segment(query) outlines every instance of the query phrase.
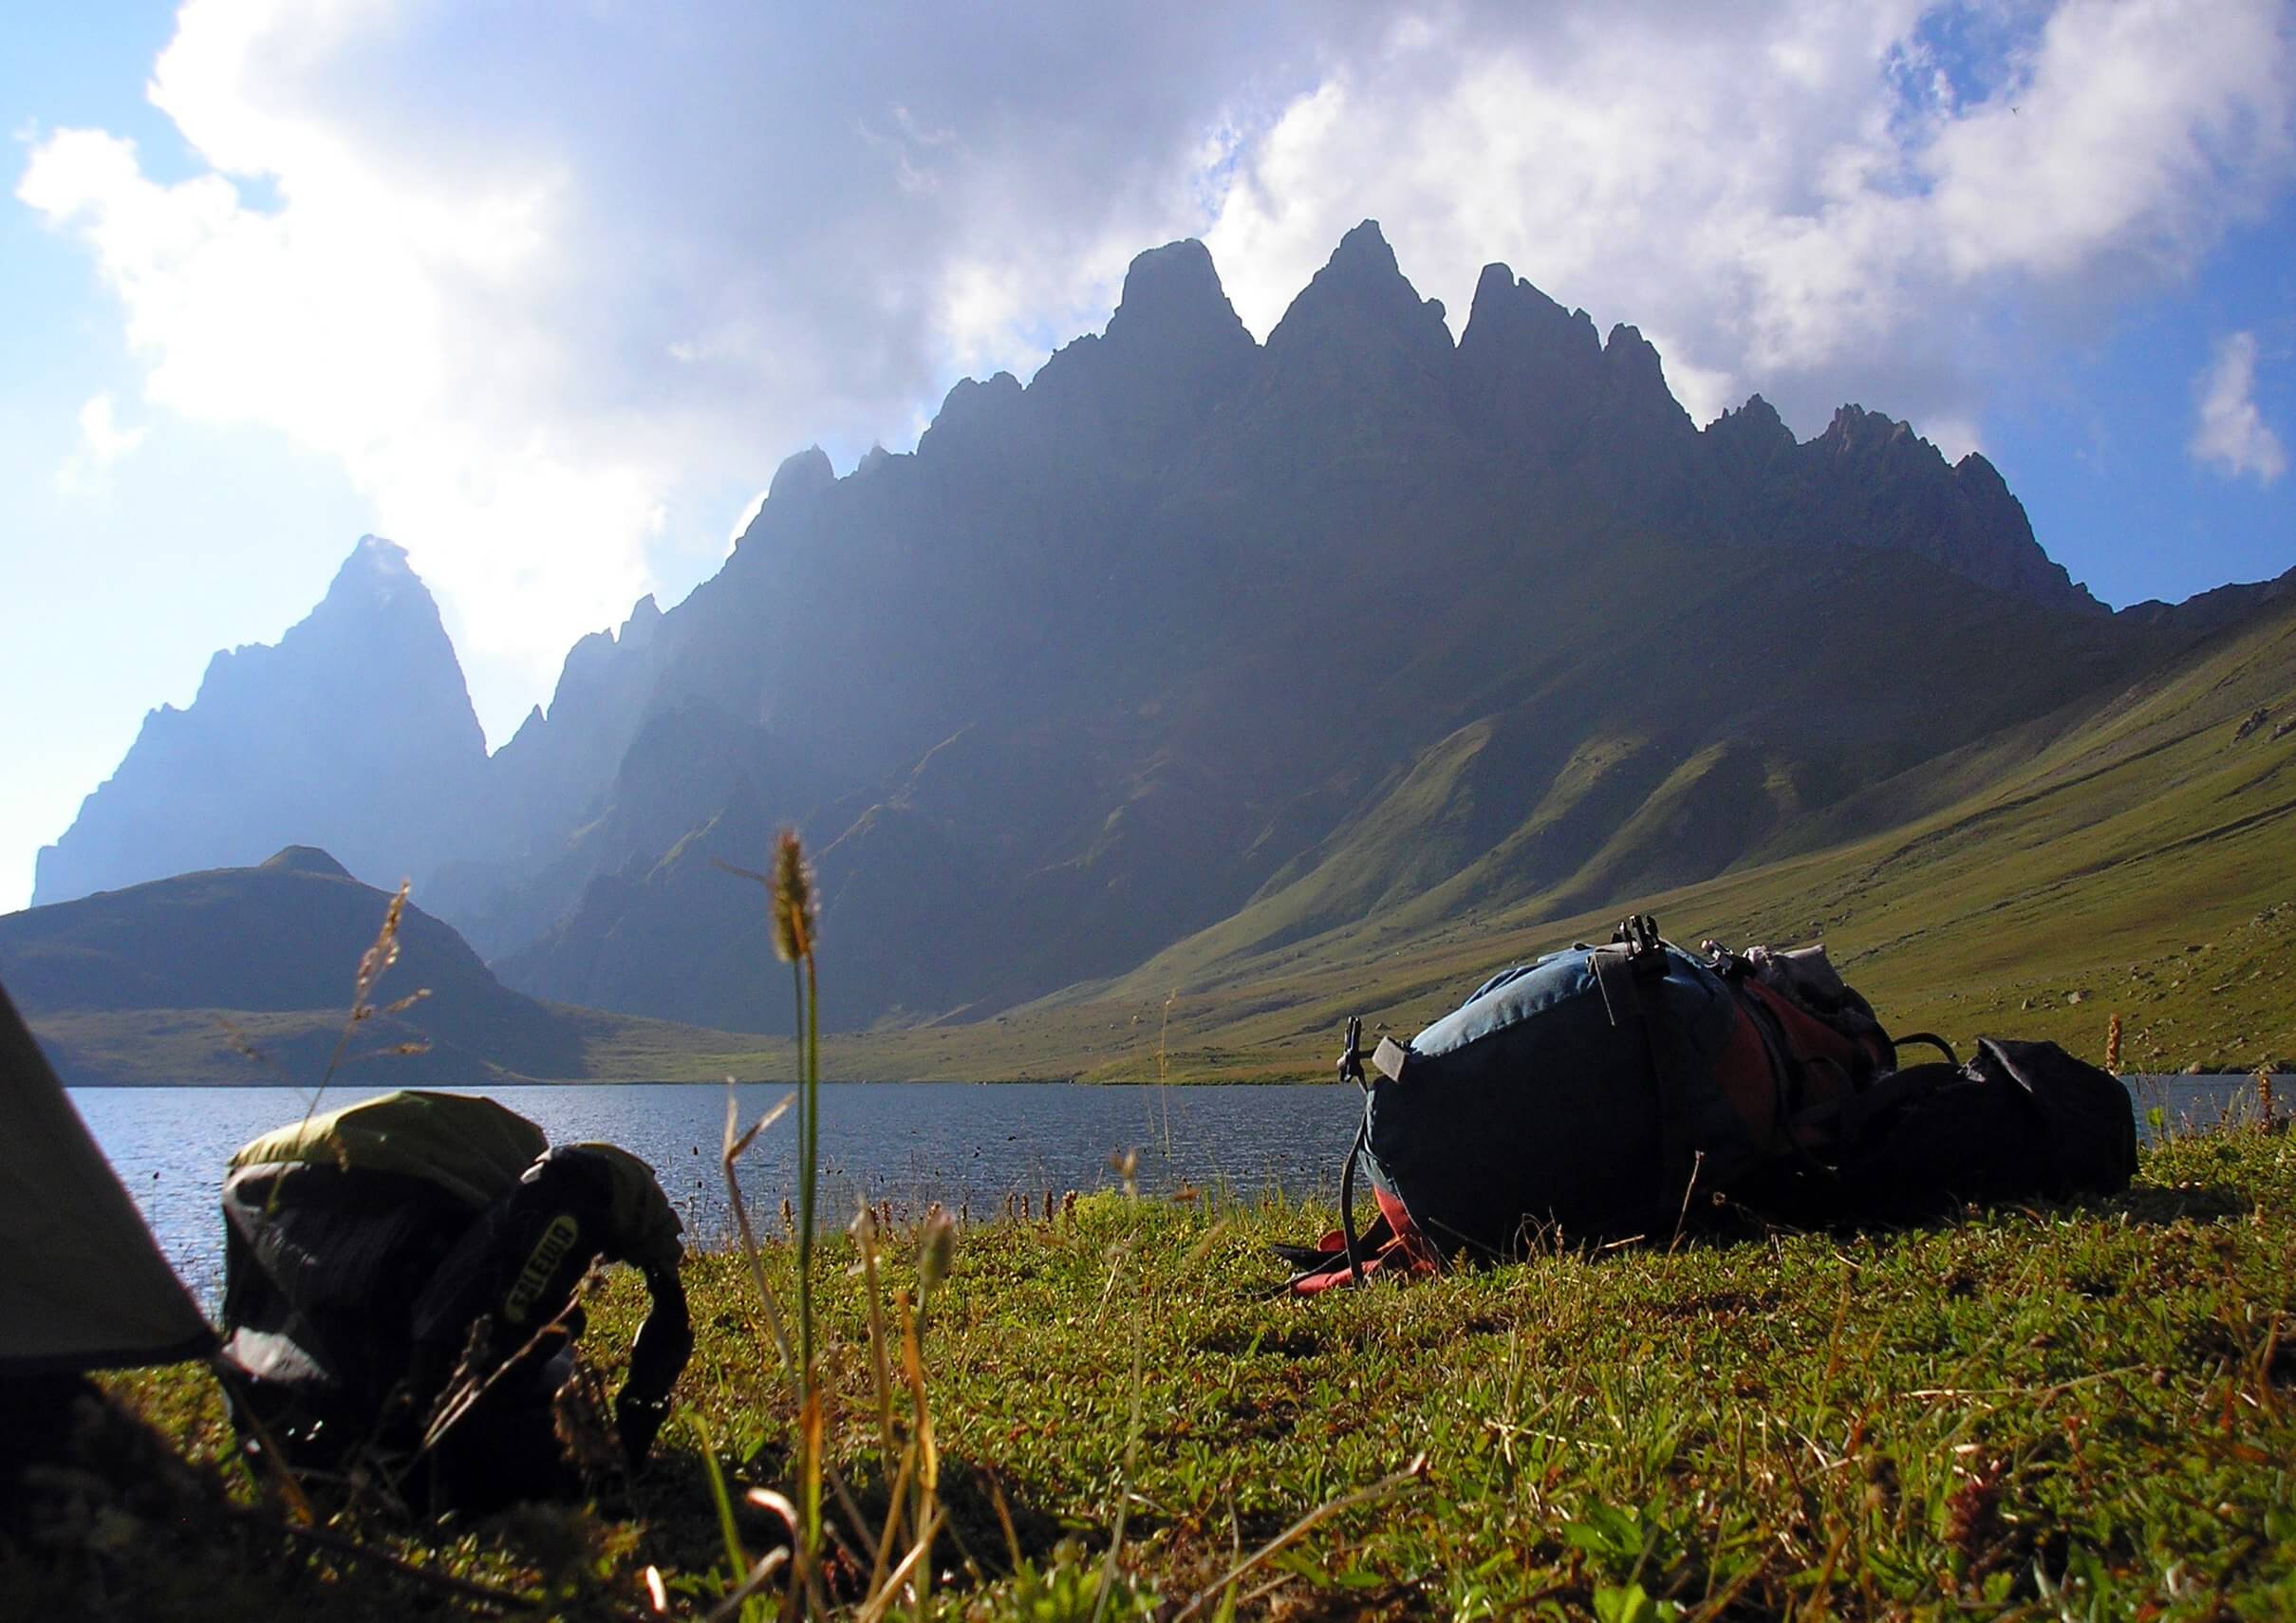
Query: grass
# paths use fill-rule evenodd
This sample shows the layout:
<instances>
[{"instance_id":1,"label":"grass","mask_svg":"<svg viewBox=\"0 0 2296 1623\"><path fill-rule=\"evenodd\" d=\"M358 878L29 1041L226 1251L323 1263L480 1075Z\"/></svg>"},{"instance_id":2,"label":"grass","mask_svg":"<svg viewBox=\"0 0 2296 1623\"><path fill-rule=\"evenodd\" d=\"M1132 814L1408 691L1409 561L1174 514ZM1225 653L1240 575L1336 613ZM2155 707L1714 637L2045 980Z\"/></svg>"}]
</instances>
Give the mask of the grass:
<instances>
[{"instance_id":1,"label":"grass","mask_svg":"<svg viewBox=\"0 0 2296 1623\"><path fill-rule=\"evenodd\" d=\"M944 1520L927 1615L1050 1618L1092 1616L1112 1530L1125 1521L1108 1614L1170 1615L1286 1527L1376 1483L1383 1496L1333 1510L1228 1589L1245 1615L2271 1617L2296 1613L2296 1137L2239 1129L2153 1147L2124 1197L1983 1215L1946 1228L1845 1236L1756 1233L1733 1242L1567 1256L1300 1303L1262 1297L1280 1275L1260 1243L1313 1232L1331 1213L1269 1203L1219 1209L1095 1195L1062 1220L967 1229L923 1335ZM788 1536L745 1488L795 1489L794 1408L771 1341L755 1333L747 1261L731 1252L688 1260L699 1346L652 1473L600 1510L525 1512L473 1529L349 1528L406 1559L514 1595L532 1611L586 1617L646 1614L649 1566L677 1614L699 1615L726 1590L725 1539L709 1492L710 1462L724 1473L737 1537L753 1554ZM278 1539L250 1520L186 1522L90 1501L84 1540L65 1555L8 1557L0 1585L29 1614L383 1617L484 1608L359 1558ZM852 1240L835 1239L815 1259L826 1451L868 1518L899 1494L870 1367L869 1308ZM209 1376L186 1369L116 1378L115 1391L249 1504ZM615 1278L593 1302L587 1350L610 1363L644 1310L636 1280ZM759 1258L782 1300L794 1289L794 1246L769 1239ZM915 1292L914 1246L887 1239L884 1284ZM893 1431L908 1435L915 1399L895 1383ZM859 1541L833 1501L831 1540Z\"/></svg>"}]
</instances>

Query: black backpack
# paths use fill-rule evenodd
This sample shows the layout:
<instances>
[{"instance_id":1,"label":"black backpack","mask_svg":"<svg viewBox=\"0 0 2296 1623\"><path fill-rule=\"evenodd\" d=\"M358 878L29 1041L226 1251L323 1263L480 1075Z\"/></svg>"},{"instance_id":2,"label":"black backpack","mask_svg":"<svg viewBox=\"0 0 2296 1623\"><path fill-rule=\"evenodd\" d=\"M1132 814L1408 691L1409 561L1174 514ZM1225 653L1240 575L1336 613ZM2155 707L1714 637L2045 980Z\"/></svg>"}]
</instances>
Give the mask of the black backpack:
<instances>
[{"instance_id":1,"label":"black backpack","mask_svg":"<svg viewBox=\"0 0 2296 1623\"><path fill-rule=\"evenodd\" d=\"M1497 975L1406 1045L1383 1038L1366 1073L1353 1020L1340 1073L1365 1087L1365 1110L1342 1179L1343 1225L1311 1247L1279 1248L1297 1272L1288 1288L1303 1295L1382 1272L1427 1272L1457 1253L1500 1259L1540 1243L1586 1243L1674 1234L1729 1203L1806 1222L1913 1221L1975 1202L2123 1188L2136 1166L2131 1099L2118 1081L2048 1044L1983 1040L1974 1061L1898 1068L1896 1043L1819 952L1690 953L1659 939L1654 923L1637 915L1605 947L1576 946ZM1353 1185L1359 1166L1368 1176L1380 1214L1363 1237L1353 1234Z\"/></svg>"}]
</instances>

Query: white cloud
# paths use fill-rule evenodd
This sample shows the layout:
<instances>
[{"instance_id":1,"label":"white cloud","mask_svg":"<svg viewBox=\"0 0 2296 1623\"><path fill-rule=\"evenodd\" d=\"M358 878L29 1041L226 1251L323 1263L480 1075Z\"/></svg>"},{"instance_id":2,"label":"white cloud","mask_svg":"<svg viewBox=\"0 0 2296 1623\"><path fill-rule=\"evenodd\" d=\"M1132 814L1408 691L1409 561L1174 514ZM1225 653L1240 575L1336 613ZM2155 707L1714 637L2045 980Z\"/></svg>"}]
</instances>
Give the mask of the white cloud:
<instances>
[{"instance_id":1,"label":"white cloud","mask_svg":"<svg viewBox=\"0 0 2296 1623\"><path fill-rule=\"evenodd\" d=\"M2261 485L2270 485L2287 470L2287 455L2278 435L2265 422L2253 398L2257 343L2252 331L2230 333L2217 344L2211 364L2195 378L2193 386L2198 420L2187 449L2196 460L2215 467L2230 478L2252 474Z\"/></svg>"},{"instance_id":2,"label":"white cloud","mask_svg":"<svg viewBox=\"0 0 2296 1623\"><path fill-rule=\"evenodd\" d=\"M634 597L719 556L702 494L752 479L810 440L868 445L946 388L956 367L1030 364L1047 342L1099 322L1129 252L1194 223L1184 155L1217 117L1225 88L1185 73L1190 47L1241 39L1245 27L1206 15L1195 32L1125 43L1119 23L1047 28L1039 19L937 15L889 30L837 27L742 3L701 7L668 28L649 9L439 6L427 0L364 0L319 9L277 0L188 0L149 87L196 159L189 178L163 178L132 143L102 129L56 129L35 142L17 197L85 245L121 307L151 404L206 422L272 427L339 462L444 602L489 723L500 728L550 681L573 636L621 620ZM1144 77L1124 94L1085 81L1092 64L1120 62Z\"/></svg>"},{"instance_id":3,"label":"white cloud","mask_svg":"<svg viewBox=\"0 0 2296 1623\"><path fill-rule=\"evenodd\" d=\"M2234 220L2252 213L2296 172L2296 65L2285 9L2260 0L2195 7L2177 0L2069 0L2021 32L2010 15L1982 63L1939 39L1939 24L1988 13L1896 0L1860 8L1792 1L1700 12L1652 5L1609 8L1598 24L1562 8L1521 28L1457 10L1408 58L1343 67L1290 104L1241 159L1208 237L1248 323L1262 333L1347 225L1375 214L1420 290L1443 298L1456 331L1482 263L1498 258L1565 304L1661 335L1671 381L1698 414L1762 390L1806 434L1853 399L1970 446L2000 356L2007 300L2038 293L2068 322L2136 285L2179 274Z\"/></svg>"},{"instance_id":4,"label":"white cloud","mask_svg":"<svg viewBox=\"0 0 2296 1623\"><path fill-rule=\"evenodd\" d=\"M89 488L96 475L134 451L149 432L146 426L123 427L117 422L115 402L108 393L100 393L84 402L77 417L82 435L79 445L58 469L55 481L59 491L69 495Z\"/></svg>"},{"instance_id":5,"label":"white cloud","mask_svg":"<svg viewBox=\"0 0 2296 1623\"><path fill-rule=\"evenodd\" d=\"M108 464L132 452L148 432L144 427L122 428L116 421L114 401L108 394L99 394L84 403L78 417L86 455L99 465Z\"/></svg>"},{"instance_id":6,"label":"white cloud","mask_svg":"<svg viewBox=\"0 0 2296 1623\"><path fill-rule=\"evenodd\" d=\"M724 554L730 556L740 538L761 513L770 493L768 489L760 489L740 513L734 522L725 538Z\"/></svg>"},{"instance_id":7,"label":"white cloud","mask_svg":"<svg viewBox=\"0 0 2296 1623\"><path fill-rule=\"evenodd\" d=\"M341 463L446 603L490 725L515 720L581 631L618 623L639 592L683 586L719 555L718 501L805 444L904 443L958 371L1028 370L1049 347L1103 322L1130 253L1180 234L1205 234L1243 318L1263 335L1349 225L1378 216L1410 275L1462 324L1480 265L1499 257L1557 297L1659 338L1676 388L1701 419L1759 387L1805 433L1852 398L1957 443L1974 443L2016 299L2065 319L2178 273L2291 175L2289 16L2270 0L2066 0L2051 9L1793 0L1713 9L1641 0L1526 7L1437 0L1401 14L1307 3L1073 9L922 8L883 28L833 12L701 0L666 23L655 9L414 0L188 0L150 86L194 159L187 178L164 178L131 143L103 130L53 130L36 141L16 196L86 246L120 304L150 405L204 421L274 428Z\"/></svg>"}]
</instances>

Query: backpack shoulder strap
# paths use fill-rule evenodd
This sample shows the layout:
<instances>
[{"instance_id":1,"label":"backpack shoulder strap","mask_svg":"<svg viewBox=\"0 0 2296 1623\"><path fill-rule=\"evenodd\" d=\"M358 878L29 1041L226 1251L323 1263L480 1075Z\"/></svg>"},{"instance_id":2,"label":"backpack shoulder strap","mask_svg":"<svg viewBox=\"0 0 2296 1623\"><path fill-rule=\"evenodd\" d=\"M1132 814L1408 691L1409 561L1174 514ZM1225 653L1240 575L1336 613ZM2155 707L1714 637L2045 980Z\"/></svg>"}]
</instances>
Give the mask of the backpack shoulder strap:
<instances>
[{"instance_id":1,"label":"backpack shoulder strap","mask_svg":"<svg viewBox=\"0 0 2296 1623\"><path fill-rule=\"evenodd\" d=\"M1690 1106L1677 1069L1665 1063L1666 1043L1657 1030L1640 983L1664 977L1670 965L1654 918L1637 914L1618 924L1611 943L1589 951L1588 965L1601 994L1613 1028L1633 1024L1639 1030L1658 1108L1661 1186L1670 1192L1681 1189L1686 1197L1697 1165L1690 1143Z\"/></svg>"}]
</instances>

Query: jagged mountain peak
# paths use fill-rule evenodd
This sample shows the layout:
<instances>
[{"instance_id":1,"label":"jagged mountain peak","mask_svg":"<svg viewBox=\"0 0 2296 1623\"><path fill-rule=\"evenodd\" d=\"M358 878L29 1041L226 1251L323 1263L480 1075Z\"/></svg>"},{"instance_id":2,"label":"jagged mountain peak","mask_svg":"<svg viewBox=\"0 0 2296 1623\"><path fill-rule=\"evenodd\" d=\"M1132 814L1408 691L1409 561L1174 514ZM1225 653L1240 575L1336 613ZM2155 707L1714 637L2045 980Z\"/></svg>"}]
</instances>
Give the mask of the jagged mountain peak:
<instances>
[{"instance_id":1,"label":"jagged mountain peak","mask_svg":"<svg viewBox=\"0 0 2296 1623\"><path fill-rule=\"evenodd\" d=\"M1503 263L1486 264L1480 277L1460 347L1462 355L1476 354L1494 358L1497 364L1543 372L1557 367L1584 368L1599 358L1602 346L1592 320L1584 309L1569 310Z\"/></svg>"},{"instance_id":2,"label":"jagged mountain peak","mask_svg":"<svg viewBox=\"0 0 2296 1623\"><path fill-rule=\"evenodd\" d=\"M1819 436L1819 442L1835 455L1861 455L1891 447L1903 454L1922 447L1942 465L1944 458L1932 443L1918 436L1908 421L1892 419L1884 413L1870 411L1854 401L1838 407L1827 428Z\"/></svg>"},{"instance_id":3,"label":"jagged mountain peak","mask_svg":"<svg viewBox=\"0 0 2296 1623\"><path fill-rule=\"evenodd\" d=\"M1376 221L1368 219L1347 233L1325 264L1294 301L1270 334L1267 346L1272 354L1293 347L1345 342L1346 333L1368 326L1394 333L1415 351L1452 348L1441 301L1421 298L1403 273Z\"/></svg>"},{"instance_id":4,"label":"jagged mountain peak","mask_svg":"<svg viewBox=\"0 0 2296 1623\"><path fill-rule=\"evenodd\" d=\"M1331 267L1345 269L1349 273L1379 277L1401 276L1398 262L1376 219L1366 218L1342 235L1329 261Z\"/></svg>"},{"instance_id":5,"label":"jagged mountain peak","mask_svg":"<svg viewBox=\"0 0 2296 1623\"><path fill-rule=\"evenodd\" d=\"M776 471L768 487L768 501L775 503L796 503L820 494L835 484L835 476L828 457L817 443L785 458Z\"/></svg>"},{"instance_id":6,"label":"jagged mountain peak","mask_svg":"<svg viewBox=\"0 0 2296 1623\"><path fill-rule=\"evenodd\" d=\"M1612 389L1616 393L1652 401L1662 400L1672 414L1681 413L1665 380L1662 358L1656 347L1633 325L1619 324L1613 326L1603 348L1603 368Z\"/></svg>"},{"instance_id":7,"label":"jagged mountain peak","mask_svg":"<svg viewBox=\"0 0 2296 1623\"><path fill-rule=\"evenodd\" d=\"M338 580L363 573L369 578L379 580L393 580L411 577L412 571L405 550L394 541L367 532L361 536L338 571Z\"/></svg>"},{"instance_id":8,"label":"jagged mountain peak","mask_svg":"<svg viewBox=\"0 0 2296 1623\"><path fill-rule=\"evenodd\" d=\"M1129 264L1118 305L1107 326L1107 341L1115 345L1135 340L1146 344L1179 336L1199 340L1205 335L1251 341L1223 289L1208 251L1199 239L1186 238L1141 252Z\"/></svg>"},{"instance_id":9,"label":"jagged mountain peak","mask_svg":"<svg viewBox=\"0 0 2296 1623\"><path fill-rule=\"evenodd\" d=\"M436 604L412 566L405 549L376 534L362 535L337 569L322 598L303 623L289 629L283 641L295 637L307 625L355 618L368 619L399 613L409 615L416 624L439 625Z\"/></svg>"},{"instance_id":10,"label":"jagged mountain peak","mask_svg":"<svg viewBox=\"0 0 2296 1623\"><path fill-rule=\"evenodd\" d=\"M1782 431L1791 440L1791 432L1775 407L1764 396L1758 392L1749 396L1743 405L1734 409L1726 407L1711 428L1729 420L1740 423L1742 432L1757 431L1765 436Z\"/></svg>"},{"instance_id":11,"label":"jagged mountain peak","mask_svg":"<svg viewBox=\"0 0 2296 1623\"><path fill-rule=\"evenodd\" d=\"M252 644L214 656L191 707L152 711L116 774L85 799L71 828L37 858L34 902L46 904L187 871L245 865L289 845L326 843L362 871L398 874L428 868L452 839L460 795L485 764L485 741L436 604L400 546L372 534L360 539L313 609L271 644Z\"/></svg>"},{"instance_id":12,"label":"jagged mountain peak","mask_svg":"<svg viewBox=\"0 0 2296 1623\"><path fill-rule=\"evenodd\" d=\"M1232 396L1259 358L1259 347L1232 308L1204 244L1187 238L1138 254L1129 268L1121 299L1103 334L1081 337L1051 357L1024 391L1041 453L1065 462L1110 457L1137 471L1154 466L1188 442L1221 401Z\"/></svg>"},{"instance_id":13,"label":"jagged mountain peak","mask_svg":"<svg viewBox=\"0 0 2296 1623\"><path fill-rule=\"evenodd\" d=\"M1486 263L1480 273L1470 307L1469 330L1477 320L1485 318L1489 311L1522 297L1525 290L1539 293L1542 299L1547 297L1525 280L1517 277L1511 268L1503 261Z\"/></svg>"},{"instance_id":14,"label":"jagged mountain peak","mask_svg":"<svg viewBox=\"0 0 2296 1623\"><path fill-rule=\"evenodd\" d=\"M933 460L962 454L967 447L978 446L984 437L994 437L999 424L1009 422L1022 401L1023 389L1013 372L1000 370L985 381L965 377L952 385L933 420L919 439L917 454L922 460Z\"/></svg>"},{"instance_id":15,"label":"jagged mountain peak","mask_svg":"<svg viewBox=\"0 0 2296 1623\"><path fill-rule=\"evenodd\" d=\"M1862 635L1807 645L1773 626L1870 621L1916 587L1958 613L2056 648L2065 595L1995 471L1979 457L1952 469L1899 422L1851 405L1804 446L1760 395L1699 434L1668 388L1659 350L1635 326L1597 326L1497 263L1484 270L1461 342L1406 277L1375 221L1341 240L1261 347L1241 326L1201 241L1174 241L1134 258L1106 329L1063 347L1023 385L1009 371L954 384L913 457L874 452L843 482L816 445L780 464L749 546L666 616L650 597L570 650L555 696L487 766L482 794L434 797L454 822L449 909L488 953L512 954L527 990L737 1025L782 1015L716 971L756 911L704 859L788 820L847 865L833 941L848 951L854 1019L1046 993L1079 974L1110 973L1233 911L1370 804L1373 784L1468 721L1520 709L1504 756L1455 804L1409 797L1410 814L1485 827L1586 747L1624 764L1604 815L1534 830L1519 870L1543 884L1572 875L1646 795L1718 749L1732 785L1777 749L1826 781L1964 740L1965 717L1911 715L1898 696L1962 693L1954 668L1924 642L1897 646L1883 698L1773 717L1767 697L1718 692L1703 720L1659 737L1654 695L1604 662L1655 624L1682 628L1700 669L1733 669L1791 644L1817 692L1855 687L1876 645ZM1325 606L1374 612L1395 659L1336 657ZM1700 596L1717 580L1755 601L1790 589L1808 612L1744 624ZM322 826L295 826L248 854L322 839L359 873L407 872ZM378 540L354 554L364 581L397 578L404 554ZM327 767L299 733L280 746L305 776ZM1365 764L1333 778L1333 739ZM1395 849L1428 849L1415 823ZM1416 885L1442 866L1411 857Z\"/></svg>"},{"instance_id":16,"label":"jagged mountain peak","mask_svg":"<svg viewBox=\"0 0 2296 1623\"><path fill-rule=\"evenodd\" d=\"M1792 432L1772 404L1757 392L1737 409L1727 408L1703 432L1708 443L1716 448L1727 460L1762 468L1793 451L1797 442Z\"/></svg>"}]
</instances>

